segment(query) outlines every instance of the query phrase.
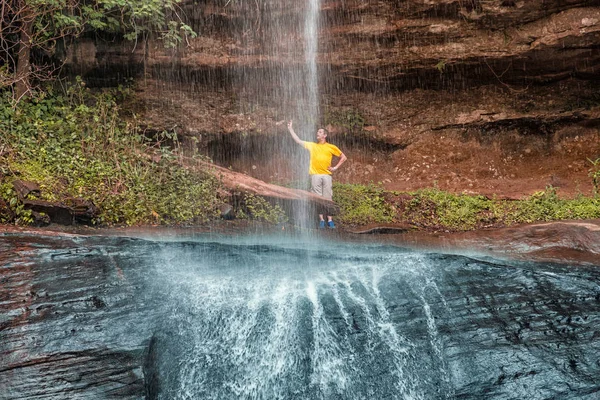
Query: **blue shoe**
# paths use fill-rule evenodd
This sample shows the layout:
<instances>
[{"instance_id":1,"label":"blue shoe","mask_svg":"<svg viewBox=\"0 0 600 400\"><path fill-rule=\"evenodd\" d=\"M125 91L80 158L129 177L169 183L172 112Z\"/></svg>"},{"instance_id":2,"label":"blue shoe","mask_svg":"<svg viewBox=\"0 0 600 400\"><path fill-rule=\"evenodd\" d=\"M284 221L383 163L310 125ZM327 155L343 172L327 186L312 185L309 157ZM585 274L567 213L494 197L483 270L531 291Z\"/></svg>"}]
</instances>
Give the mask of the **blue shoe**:
<instances>
[{"instance_id":1,"label":"blue shoe","mask_svg":"<svg viewBox=\"0 0 600 400\"><path fill-rule=\"evenodd\" d=\"M323 221L320 221L319 225L319 229L324 229L325 227L325 221L321 220Z\"/></svg>"},{"instance_id":2,"label":"blue shoe","mask_svg":"<svg viewBox=\"0 0 600 400\"><path fill-rule=\"evenodd\" d=\"M335 229L335 225L333 221L329 221L328 223L328 227L331 229Z\"/></svg>"}]
</instances>

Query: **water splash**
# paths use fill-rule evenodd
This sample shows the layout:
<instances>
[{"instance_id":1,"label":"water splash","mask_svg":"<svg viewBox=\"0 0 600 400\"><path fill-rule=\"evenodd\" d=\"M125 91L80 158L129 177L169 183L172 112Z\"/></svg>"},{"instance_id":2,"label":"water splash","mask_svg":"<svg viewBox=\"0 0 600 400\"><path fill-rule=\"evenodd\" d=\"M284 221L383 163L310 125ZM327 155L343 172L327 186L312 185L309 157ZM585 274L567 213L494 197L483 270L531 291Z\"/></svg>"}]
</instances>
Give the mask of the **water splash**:
<instances>
[{"instance_id":1,"label":"water splash","mask_svg":"<svg viewBox=\"0 0 600 400\"><path fill-rule=\"evenodd\" d=\"M205 398L311 398L365 398L395 393L394 398L411 399L427 399L427 389L418 364L430 364L418 352L432 344L416 343L403 332L396 316L390 313L389 284L409 277L422 278L410 268L419 268L418 257L378 257L357 263L356 258L324 267L323 261L317 262L324 254L308 254L310 261L301 266L294 262L273 266L271 254L247 254L244 260L259 265L270 264L270 270L246 275L243 265L236 271L244 276L231 279L212 267L198 265L199 260L190 261L189 266L182 266L180 257L175 269L169 268L161 282L167 282L184 294L172 315L192 316L178 320L178 332L185 342L195 343L194 351L179 355L181 368L171 382L169 396L179 396L184 393ZM365 374L377 377L377 385L365 384ZM398 272L399 263L403 264L400 276L393 277L392 270ZM169 369L173 370L173 360L169 359ZM171 345L170 353L179 346ZM439 380L428 375L426 380ZM296 255L300 260L306 253ZM286 249L288 255L294 252Z\"/></svg>"}]
</instances>

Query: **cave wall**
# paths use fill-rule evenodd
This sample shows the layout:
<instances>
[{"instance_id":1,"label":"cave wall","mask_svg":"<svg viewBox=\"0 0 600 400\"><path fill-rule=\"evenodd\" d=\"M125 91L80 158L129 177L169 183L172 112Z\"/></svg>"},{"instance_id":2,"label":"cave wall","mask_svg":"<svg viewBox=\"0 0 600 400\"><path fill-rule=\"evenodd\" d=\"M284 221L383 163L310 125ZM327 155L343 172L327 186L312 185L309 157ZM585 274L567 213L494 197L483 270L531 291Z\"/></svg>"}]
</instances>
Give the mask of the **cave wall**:
<instances>
[{"instance_id":1,"label":"cave wall","mask_svg":"<svg viewBox=\"0 0 600 400\"><path fill-rule=\"evenodd\" d=\"M396 1L321 0L317 61L319 76L320 121L331 129L330 139L345 147L354 161L339 176L349 182L381 181L391 188L406 189L430 185L434 182L450 189L492 190L494 185L515 183L538 189L554 183L565 188L570 180L587 189L588 160L600 157L598 133L600 101L600 1L585 0L483 1L474 0ZM199 36L177 51L164 49L157 41L145 44L85 39L74 48L67 67L70 74L80 74L93 85L107 86L131 77L136 78L136 99L131 104L148 130L175 130L185 137L196 137L201 149L222 164L267 180L285 179L285 172L275 178L272 170L286 170L272 156L274 149L291 145L283 123L288 117L285 103L294 99L280 97L282 71L298 68L303 64L302 15L307 2L207 0L183 3L184 14Z\"/></svg>"}]
</instances>

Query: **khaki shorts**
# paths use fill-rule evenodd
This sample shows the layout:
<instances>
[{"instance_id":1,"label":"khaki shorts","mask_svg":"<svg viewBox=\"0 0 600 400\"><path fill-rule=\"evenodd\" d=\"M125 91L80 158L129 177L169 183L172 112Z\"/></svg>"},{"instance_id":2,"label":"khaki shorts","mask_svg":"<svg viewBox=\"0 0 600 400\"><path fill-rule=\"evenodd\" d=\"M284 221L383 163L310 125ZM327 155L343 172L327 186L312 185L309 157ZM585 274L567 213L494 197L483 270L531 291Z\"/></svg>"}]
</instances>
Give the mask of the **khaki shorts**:
<instances>
[{"instance_id":1,"label":"khaki shorts","mask_svg":"<svg viewBox=\"0 0 600 400\"><path fill-rule=\"evenodd\" d=\"M325 174L316 174L310 175L311 181L311 191L329 200L332 200L332 176Z\"/></svg>"}]
</instances>

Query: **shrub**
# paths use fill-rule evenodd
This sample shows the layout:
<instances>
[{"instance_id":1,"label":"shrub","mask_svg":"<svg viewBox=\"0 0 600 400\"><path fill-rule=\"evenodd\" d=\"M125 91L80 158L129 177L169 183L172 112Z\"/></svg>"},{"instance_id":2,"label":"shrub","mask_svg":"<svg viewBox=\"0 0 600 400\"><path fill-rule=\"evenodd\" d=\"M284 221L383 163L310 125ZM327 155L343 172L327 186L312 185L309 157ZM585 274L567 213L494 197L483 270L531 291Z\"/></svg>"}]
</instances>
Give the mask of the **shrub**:
<instances>
[{"instance_id":1,"label":"shrub","mask_svg":"<svg viewBox=\"0 0 600 400\"><path fill-rule=\"evenodd\" d=\"M145 223L184 223L205 221L217 214L217 180L207 174L190 173L180 161L174 149L152 143L133 127L137 124L127 124L120 117L116 97L127 96L127 88L93 94L79 81L61 95L49 92L15 106L7 94L0 99L0 146L6 153L1 166L10 173L3 175L2 184L10 184L15 177L36 182L40 185L43 198L47 200L60 200L72 197L81 197L93 201L100 210L98 222L134 224Z\"/></svg>"},{"instance_id":2,"label":"shrub","mask_svg":"<svg viewBox=\"0 0 600 400\"><path fill-rule=\"evenodd\" d=\"M340 215L338 219L342 222L349 224L383 223L393 221L395 213L393 206L385 201L383 189L372 184L368 185L362 185L335 183L333 191L333 199L340 207Z\"/></svg>"},{"instance_id":3,"label":"shrub","mask_svg":"<svg viewBox=\"0 0 600 400\"><path fill-rule=\"evenodd\" d=\"M288 219L283 209L278 205L273 205L260 196L248 193L244 193L242 197L241 207L238 209L236 217L239 218L247 218L267 222L273 224L288 222Z\"/></svg>"},{"instance_id":4,"label":"shrub","mask_svg":"<svg viewBox=\"0 0 600 400\"><path fill-rule=\"evenodd\" d=\"M413 198L410 203L407 211L414 214L421 213L420 223L427 226L434 226L438 225L445 228L455 230L466 230L474 228L482 219L489 218L489 213L484 212L493 210L492 203L490 200L482 196L458 195L442 191L436 188L430 188L417 191L411 194Z\"/></svg>"}]
</instances>

